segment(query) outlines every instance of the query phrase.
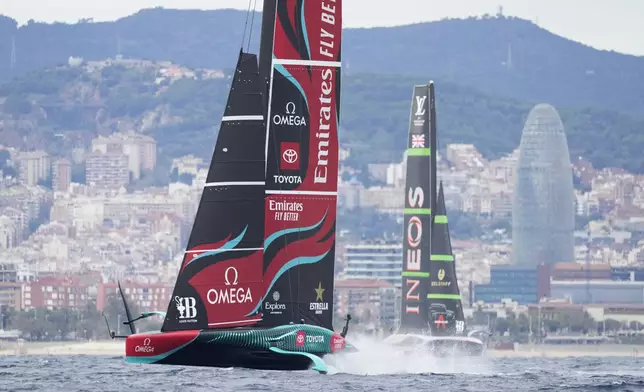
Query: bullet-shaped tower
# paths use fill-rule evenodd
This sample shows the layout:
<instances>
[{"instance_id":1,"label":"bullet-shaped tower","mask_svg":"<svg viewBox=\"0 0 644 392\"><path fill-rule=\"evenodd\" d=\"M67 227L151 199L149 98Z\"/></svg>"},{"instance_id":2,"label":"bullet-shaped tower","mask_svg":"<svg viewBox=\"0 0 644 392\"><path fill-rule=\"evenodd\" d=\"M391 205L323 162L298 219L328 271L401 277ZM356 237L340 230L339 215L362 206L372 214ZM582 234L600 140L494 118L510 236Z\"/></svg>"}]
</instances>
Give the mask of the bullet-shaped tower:
<instances>
[{"instance_id":1,"label":"bullet-shaped tower","mask_svg":"<svg viewBox=\"0 0 644 392\"><path fill-rule=\"evenodd\" d=\"M571 164L569 154L567 140L562 122L555 108L547 104L538 104L530 112L522 133L514 192L513 211L513 262L520 265L533 266L543 263L569 262L574 261L574 200Z\"/></svg>"}]
</instances>

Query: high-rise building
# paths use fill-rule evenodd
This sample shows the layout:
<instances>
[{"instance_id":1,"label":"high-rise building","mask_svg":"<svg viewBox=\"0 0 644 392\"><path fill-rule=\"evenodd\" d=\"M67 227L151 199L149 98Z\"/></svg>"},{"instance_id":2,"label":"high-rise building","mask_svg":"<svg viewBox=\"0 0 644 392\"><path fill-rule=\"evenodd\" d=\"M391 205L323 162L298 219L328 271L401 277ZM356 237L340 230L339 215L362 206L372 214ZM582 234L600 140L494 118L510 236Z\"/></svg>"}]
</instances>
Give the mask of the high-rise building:
<instances>
[{"instance_id":1,"label":"high-rise building","mask_svg":"<svg viewBox=\"0 0 644 392\"><path fill-rule=\"evenodd\" d=\"M49 179L51 174L51 161L50 156L45 152L40 150L38 151L23 152L18 155L19 179L23 185L34 186L40 181Z\"/></svg>"},{"instance_id":2,"label":"high-rise building","mask_svg":"<svg viewBox=\"0 0 644 392\"><path fill-rule=\"evenodd\" d=\"M17 277L17 269L15 264L5 263L0 263L0 329L2 329L2 318L3 312L2 307L5 306L10 309L21 309L22 305L21 303L22 295L21 290L22 286Z\"/></svg>"},{"instance_id":3,"label":"high-rise building","mask_svg":"<svg viewBox=\"0 0 644 392\"><path fill-rule=\"evenodd\" d=\"M348 244L345 249L346 267L344 271L346 279L371 280L380 280L388 283L397 288L401 288L401 277L400 273L402 266L402 243L380 243L364 242L356 244Z\"/></svg>"},{"instance_id":4,"label":"high-rise building","mask_svg":"<svg viewBox=\"0 0 644 392\"><path fill-rule=\"evenodd\" d=\"M67 192L70 186L71 182L71 164L68 160L63 158L58 160L53 164L52 171L52 187L54 191Z\"/></svg>"},{"instance_id":5,"label":"high-rise building","mask_svg":"<svg viewBox=\"0 0 644 392\"><path fill-rule=\"evenodd\" d=\"M121 133L116 133L106 137L100 136L92 141L92 152L100 152L104 153L115 152L125 154L128 158L128 168L131 173L134 180L139 179L142 171L149 171L154 169L156 165L156 142L152 137L140 134L132 131Z\"/></svg>"},{"instance_id":6,"label":"high-rise building","mask_svg":"<svg viewBox=\"0 0 644 392\"><path fill-rule=\"evenodd\" d=\"M127 185L129 182L128 157L122 153L116 152L112 152L102 153L98 151L87 156L86 161L86 184L104 188L116 188Z\"/></svg>"},{"instance_id":7,"label":"high-rise building","mask_svg":"<svg viewBox=\"0 0 644 392\"><path fill-rule=\"evenodd\" d=\"M390 284L381 280L351 279L337 279L335 282L334 293L334 308L337 318L344 318L348 313L359 319L361 325L367 327L371 324L376 328L385 328L389 329L395 325L396 317L399 311L400 298L397 297L399 291Z\"/></svg>"},{"instance_id":8,"label":"high-rise building","mask_svg":"<svg viewBox=\"0 0 644 392\"><path fill-rule=\"evenodd\" d=\"M522 133L515 182L513 209L513 260L515 264L534 266L544 263L566 262L574 260L574 198L572 178L572 170L564 127L556 110L549 104L538 104L530 112Z\"/></svg>"}]
</instances>

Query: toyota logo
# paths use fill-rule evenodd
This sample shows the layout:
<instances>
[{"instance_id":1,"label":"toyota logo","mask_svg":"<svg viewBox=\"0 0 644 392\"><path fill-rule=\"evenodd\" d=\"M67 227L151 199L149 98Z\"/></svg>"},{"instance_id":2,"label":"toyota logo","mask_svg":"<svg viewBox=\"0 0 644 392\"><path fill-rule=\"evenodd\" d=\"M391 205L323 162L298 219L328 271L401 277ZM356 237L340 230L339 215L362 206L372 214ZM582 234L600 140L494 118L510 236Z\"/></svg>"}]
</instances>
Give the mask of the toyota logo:
<instances>
[{"instance_id":1,"label":"toyota logo","mask_svg":"<svg viewBox=\"0 0 644 392\"><path fill-rule=\"evenodd\" d=\"M293 149L285 149L282 155L283 160L287 163L291 164L295 163L298 159L298 153Z\"/></svg>"}]
</instances>

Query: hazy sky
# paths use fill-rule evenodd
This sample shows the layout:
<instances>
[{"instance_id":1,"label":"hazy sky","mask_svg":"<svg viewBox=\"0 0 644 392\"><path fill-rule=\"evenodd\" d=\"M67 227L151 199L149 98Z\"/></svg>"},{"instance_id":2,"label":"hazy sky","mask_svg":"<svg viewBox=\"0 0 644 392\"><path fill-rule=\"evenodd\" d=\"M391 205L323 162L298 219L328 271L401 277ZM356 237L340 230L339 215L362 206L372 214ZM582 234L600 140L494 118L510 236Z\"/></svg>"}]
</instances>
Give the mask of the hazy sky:
<instances>
[{"instance_id":1,"label":"hazy sky","mask_svg":"<svg viewBox=\"0 0 644 392\"><path fill-rule=\"evenodd\" d=\"M344 0L344 26L352 27L386 26L436 20L446 17L464 17L486 13L495 14L501 4L504 14L532 20L552 32L597 48L644 56L644 0L392 0ZM198 9L236 8L247 9L249 0L0 0L0 14L5 14L23 23L30 19L49 22L55 21L74 22L81 18L92 17L97 21L112 20L134 13L142 8L161 6L167 8ZM262 0L257 0L257 9L261 8Z\"/></svg>"}]
</instances>

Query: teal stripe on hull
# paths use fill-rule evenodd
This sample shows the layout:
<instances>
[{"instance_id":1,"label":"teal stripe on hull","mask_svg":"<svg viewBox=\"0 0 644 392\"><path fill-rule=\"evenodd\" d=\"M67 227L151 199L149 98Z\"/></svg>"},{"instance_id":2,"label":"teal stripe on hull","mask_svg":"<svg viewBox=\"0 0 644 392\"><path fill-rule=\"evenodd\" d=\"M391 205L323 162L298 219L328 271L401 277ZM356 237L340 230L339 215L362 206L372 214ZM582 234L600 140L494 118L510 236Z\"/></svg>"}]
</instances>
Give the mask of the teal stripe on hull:
<instances>
[{"instance_id":1,"label":"teal stripe on hull","mask_svg":"<svg viewBox=\"0 0 644 392\"><path fill-rule=\"evenodd\" d=\"M283 355L290 355L303 356L311 360L313 364L312 369L322 374L328 374L328 369L325 362L319 357L313 354L308 353L304 352L293 352L280 349L276 347L271 347L270 351Z\"/></svg>"}]
</instances>

